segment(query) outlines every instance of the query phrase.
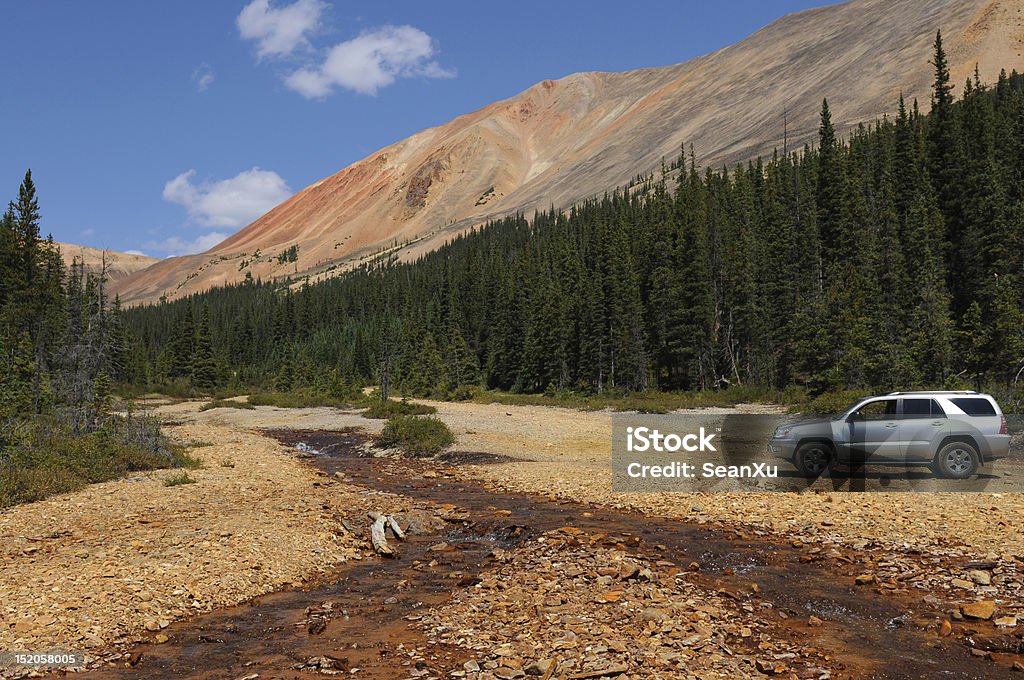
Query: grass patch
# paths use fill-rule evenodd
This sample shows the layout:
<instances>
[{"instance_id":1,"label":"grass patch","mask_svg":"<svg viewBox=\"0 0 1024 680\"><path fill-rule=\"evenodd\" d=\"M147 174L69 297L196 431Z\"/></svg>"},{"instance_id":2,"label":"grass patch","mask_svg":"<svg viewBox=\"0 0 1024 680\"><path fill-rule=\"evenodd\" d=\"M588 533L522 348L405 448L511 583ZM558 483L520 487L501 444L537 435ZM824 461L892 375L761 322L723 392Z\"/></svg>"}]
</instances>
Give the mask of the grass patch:
<instances>
[{"instance_id":1,"label":"grass patch","mask_svg":"<svg viewBox=\"0 0 1024 680\"><path fill-rule=\"evenodd\" d=\"M389 419L382 431L375 439L376 444L384 448L400 448L406 455L414 457L424 457L434 455L455 442L455 437L446 425L439 419L432 417L421 417L406 415L398 415Z\"/></svg>"},{"instance_id":2,"label":"grass patch","mask_svg":"<svg viewBox=\"0 0 1024 680\"><path fill-rule=\"evenodd\" d=\"M391 399L386 401L378 399L374 399L371 403L370 407L363 412L362 417L370 419L388 419L398 415L427 415L436 413L437 409L432 406L410 402L405 399L398 401Z\"/></svg>"},{"instance_id":3,"label":"grass patch","mask_svg":"<svg viewBox=\"0 0 1024 680\"><path fill-rule=\"evenodd\" d=\"M201 466L199 461L187 454L185 448L171 443L160 431L159 420L143 416L122 417L106 415L92 432L82 432L81 414L58 413L12 424L3 434L5 446L0 450L0 508L43 499L49 496L78 490L89 484L111 480L136 472L163 468L193 468Z\"/></svg>"},{"instance_id":4,"label":"grass patch","mask_svg":"<svg viewBox=\"0 0 1024 680\"><path fill-rule=\"evenodd\" d=\"M827 392L801 403L791 404L789 408L789 412L798 412L817 415L833 415L841 413L855 402L863 398L879 394L884 394L884 391L858 390Z\"/></svg>"},{"instance_id":5,"label":"grass patch","mask_svg":"<svg viewBox=\"0 0 1024 680\"><path fill-rule=\"evenodd\" d=\"M255 407L252 403L223 399L215 399L201 406L200 411L206 411L221 408L230 408L248 410L254 409Z\"/></svg>"},{"instance_id":6,"label":"grass patch","mask_svg":"<svg viewBox=\"0 0 1024 680\"><path fill-rule=\"evenodd\" d=\"M652 391L629 393L606 392L599 394L590 394L568 391L557 391L544 394L523 394L495 391L473 391L471 398L474 403L540 406L552 406L587 411L610 409L614 411L635 411L643 413L667 413L675 410L714 407L731 407L741 403L780 404L804 404L808 399L806 392L797 388L790 388L782 391L743 387L733 387L723 390L713 391L667 392Z\"/></svg>"},{"instance_id":7,"label":"grass patch","mask_svg":"<svg viewBox=\"0 0 1024 680\"><path fill-rule=\"evenodd\" d=\"M268 392L249 395L249 404L253 406L272 406L280 408L300 408L327 407L344 408L351 405L350 401L321 392L310 390L297 390L288 392Z\"/></svg>"},{"instance_id":8,"label":"grass patch","mask_svg":"<svg viewBox=\"0 0 1024 680\"><path fill-rule=\"evenodd\" d=\"M197 483L197 480L188 475L187 471L183 471L178 474L167 478L163 480L163 486L167 487L171 487L189 484L193 484Z\"/></svg>"}]
</instances>

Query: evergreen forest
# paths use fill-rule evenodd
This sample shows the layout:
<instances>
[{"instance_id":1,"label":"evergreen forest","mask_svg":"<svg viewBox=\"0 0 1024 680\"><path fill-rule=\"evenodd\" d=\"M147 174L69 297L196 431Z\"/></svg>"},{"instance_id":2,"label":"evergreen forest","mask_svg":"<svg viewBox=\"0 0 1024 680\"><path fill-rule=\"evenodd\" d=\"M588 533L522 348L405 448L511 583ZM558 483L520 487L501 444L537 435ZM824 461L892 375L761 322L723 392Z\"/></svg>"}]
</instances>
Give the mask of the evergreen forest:
<instances>
[{"instance_id":1,"label":"evergreen forest","mask_svg":"<svg viewBox=\"0 0 1024 680\"><path fill-rule=\"evenodd\" d=\"M134 346L122 321L118 303L106 296L103 274L91 275L77 262L66 268L54 240L40 238L41 213L32 174L27 172L16 197L0 218L0 508L117 477L131 471L182 465L192 460L161 436L158 420L114 413L111 388L129 378L122 368L127 348Z\"/></svg>"},{"instance_id":2,"label":"evergreen forest","mask_svg":"<svg viewBox=\"0 0 1024 680\"><path fill-rule=\"evenodd\" d=\"M135 343L123 378L130 382L158 384L182 379L204 389L228 384L281 390L340 381L351 385L386 381L408 395L451 395L468 385L529 393L552 391L714 390L737 385L769 389L799 386L810 392L985 386L1011 398L1024 366L1024 81L1018 73L1002 73L993 86L971 77L955 98L940 35L935 44L935 83L927 113L900 98L897 114L838 137L826 99L821 108L818 144L721 170L697 169L691 150L652 177L569 209L501 219L455 240L412 263L378 261L324 283L300 287L251 280L183 300L130 310L125 316Z\"/></svg>"}]
</instances>

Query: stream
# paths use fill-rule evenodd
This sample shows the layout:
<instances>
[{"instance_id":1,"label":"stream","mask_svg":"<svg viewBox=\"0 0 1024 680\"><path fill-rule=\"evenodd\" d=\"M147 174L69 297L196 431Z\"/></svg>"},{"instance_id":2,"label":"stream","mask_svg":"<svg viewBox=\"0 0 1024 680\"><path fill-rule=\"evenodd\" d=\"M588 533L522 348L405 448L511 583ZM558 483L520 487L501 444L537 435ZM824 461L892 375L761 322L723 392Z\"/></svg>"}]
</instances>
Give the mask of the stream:
<instances>
[{"instance_id":1,"label":"stream","mask_svg":"<svg viewBox=\"0 0 1024 680\"><path fill-rule=\"evenodd\" d=\"M443 677L474 656L469 650L429 643L421 631L410 624L420 611L446 603L454 589L471 587L492 564L490 555L495 548L508 548L547 531L568 525L604 534L633 554L654 555L681 565L701 563L700 583L712 590L749 591L751 582L759 586L759 598L774 604L773 635L812 645L829 654L842 670L832 677L877 678L980 678L1021 677L1005 665L972 655L959 634L940 639L933 628L942 615L922 602L923 592L886 596L854 584L858 566L852 561L806 561L806 549L738 534L731 530L648 517L641 514L532 495L495 491L460 476L424 476L423 472L472 463L501 463L483 454L457 453L444 462L370 457L361 450L365 435L354 431L275 431L266 433L291 447L314 453L305 460L329 476L343 472L346 483L465 510L465 520L450 522L434 534L410 534L397 560L367 559L340 564L332 576L308 587L279 591L231 608L176 622L162 632L171 638L164 644L141 644L132 649L131 663L94 670L77 676L85 678L305 678L334 675L385 680L418 677ZM439 553L428 550L442 540L458 549ZM824 620L819 627L806 624L812 614Z\"/></svg>"}]
</instances>

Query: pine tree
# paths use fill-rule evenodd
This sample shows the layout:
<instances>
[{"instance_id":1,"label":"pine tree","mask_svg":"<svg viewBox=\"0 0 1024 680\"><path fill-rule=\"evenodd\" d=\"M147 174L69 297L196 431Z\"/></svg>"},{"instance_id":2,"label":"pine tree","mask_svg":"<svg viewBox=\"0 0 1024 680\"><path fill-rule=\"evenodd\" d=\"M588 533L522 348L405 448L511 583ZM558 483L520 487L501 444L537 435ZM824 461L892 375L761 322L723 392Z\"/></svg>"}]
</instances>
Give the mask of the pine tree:
<instances>
[{"instance_id":1,"label":"pine tree","mask_svg":"<svg viewBox=\"0 0 1024 680\"><path fill-rule=\"evenodd\" d=\"M419 333L419 343L414 347L404 370L401 383L403 393L409 396L434 396L442 386L443 372L442 360L435 337L430 331Z\"/></svg>"},{"instance_id":2,"label":"pine tree","mask_svg":"<svg viewBox=\"0 0 1024 680\"><path fill-rule=\"evenodd\" d=\"M191 371L191 379L193 386L203 390L212 390L219 384L219 371L217 361L215 357L210 325L210 310L208 304L204 304L201 310L199 323L195 328L194 338L192 344Z\"/></svg>"},{"instance_id":3,"label":"pine tree","mask_svg":"<svg viewBox=\"0 0 1024 680\"><path fill-rule=\"evenodd\" d=\"M192 373L192 363L195 352L196 327L192 303L189 299L181 317L168 347L170 355L170 364L167 377L190 377Z\"/></svg>"},{"instance_id":4,"label":"pine tree","mask_svg":"<svg viewBox=\"0 0 1024 680\"><path fill-rule=\"evenodd\" d=\"M281 362L279 370L276 375L273 385L274 390L278 392L288 392L293 388L295 376L293 361L290 355L286 355Z\"/></svg>"},{"instance_id":5,"label":"pine tree","mask_svg":"<svg viewBox=\"0 0 1024 680\"><path fill-rule=\"evenodd\" d=\"M14 419L35 412L33 393L33 384L36 374L36 365L31 340L27 332L23 331L14 337L8 332L0 333L0 419Z\"/></svg>"},{"instance_id":6,"label":"pine tree","mask_svg":"<svg viewBox=\"0 0 1024 680\"><path fill-rule=\"evenodd\" d=\"M827 276L829 266L849 253L844 251L848 244L843 244L843 238L846 227L844 174L842 150L837 139L827 99L822 102L820 115L816 203L817 209L817 223L820 236L821 255L825 263L822 273Z\"/></svg>"},{"instance_id":7,"label":"pine tree","mask_svg":"<svg viewBox=\"0 0 1024 680\"><path fill-rule=\"evenodd\" d=\"M957 348L963 366L976 389L980 391L982 387L983 376L987 363L986 350L990 341L990 330L983 320L981 307L976 301L971 303L960 322L960 327L957 334Z\"/></svg>"},{"instance_id":8,"label":"pine tree","mask_svg":"<svg viewBox=\"0 0 1024 680\"><path fill-rule=\"evenodd\" d=\"M952 265L957 262L965 241L962 200L964 191L962 184L963 162L959 123L955 109L948 63L940 30L934 42L934 56L932 62L935 74L931 102L931 113L928 119L928 171L945 219L946 235L945 259ZM954 268L950 266L948 284L952 294L953 313L962 314L970 302L970 292L964 288L962 279L954 274Z\"/></svg>"},{"instance_id":9,"label":"pine tree","mask_svg":"<svg viewBox=\"0 0 1024 680\"><path fill-rule=\"evenodd\" d=\"M447 392L451 393L463 386L475 384L478 379L479 368L475 353L470 348L457 324L452 324L446 338L446 342L443 360L444 360L445 387Z\"/></svg>"},{"instance_id":10,"label":"pine tree","mask_svg":"<svg viewBox=\"0 0 1024 680\"><path fill-rule=\"evenodd\" d=\"M680 269L680 299L687 301L671 331L669 341L676 354L678 375L672 384L682 389L711 389L719 382L715 364L715 336L716 316L714 283L712 277L712 248L708 225L708 191L705 182L701 181L691 156L689 172L684 183L682 176L676 190L676 210L681 222L681 231L675 259Z\"/></svg>"},{"instance_id":11,"label":"pine tree","mask_svg":"<svg viewBox=\"0 0 1024 680\"><path fill-rule=\"evenodd\" d=\"M40 217L39 206L31 171L28 170L19 189L17 200L14 205L14 219L16 233L22 255L23 266L22 271L24 277L25 285L30 288L35 281L38 250L38 245L40 238Z\"/></svg>"},{"instance_id":12,"label":"pine tree","mask_svg":"<svg viewBox=\"0 0 1024 680\"><path fill-rule=\"evenodd\" d=\"M0 218L0 311L4 310L14 297L23 287L23 273L19 256L19 244L15 224L13 203L11 203Z\"/></svg>"}]
</instances>

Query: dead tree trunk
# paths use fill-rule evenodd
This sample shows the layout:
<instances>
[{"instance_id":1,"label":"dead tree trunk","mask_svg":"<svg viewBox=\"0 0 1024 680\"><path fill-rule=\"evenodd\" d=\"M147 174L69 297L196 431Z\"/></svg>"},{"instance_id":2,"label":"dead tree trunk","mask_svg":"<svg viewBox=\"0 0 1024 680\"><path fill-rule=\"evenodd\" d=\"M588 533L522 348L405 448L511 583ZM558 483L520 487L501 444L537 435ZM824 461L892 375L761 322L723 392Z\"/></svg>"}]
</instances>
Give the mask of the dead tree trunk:
<instances>
[{"instance_id":1,"label":"dead tree trunk","mask_svg":"<svg viewBox=\"0 0 1024 680\"><path fill-rule=\"evenodd\" d=\"M373 512L369 512L368 515L374 522L371 528L371 543L375 551L379 554L386 557L397 557L397 551L388 544L385 533L387 524L387 517L381 513Z\"/></svg>"}]
</instances>

